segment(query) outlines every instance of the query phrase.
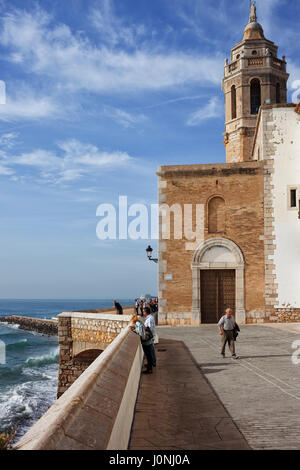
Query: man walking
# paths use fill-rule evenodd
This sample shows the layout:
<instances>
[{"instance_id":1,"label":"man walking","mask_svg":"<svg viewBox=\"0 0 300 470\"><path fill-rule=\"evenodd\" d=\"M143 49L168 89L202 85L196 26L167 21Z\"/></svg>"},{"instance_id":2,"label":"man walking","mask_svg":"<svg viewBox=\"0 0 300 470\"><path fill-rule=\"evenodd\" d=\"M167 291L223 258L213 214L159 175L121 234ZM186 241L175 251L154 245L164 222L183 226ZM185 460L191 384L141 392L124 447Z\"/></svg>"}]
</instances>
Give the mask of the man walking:
<instances>
[{"instance_id":1,"label":"man walking","mask_svg":"<svg viewBox=\"0 0 300 470\"><path fill-rule=\"evenodd\" d=\"M225 350L226 344L228 341L229 348L232 355L232 359L237 359L235 352L235 345L233 332L236 324L235 320L232 314L232 309L228 308L225 313L220 320L218 324L219 331L222 338L222 347L221 354L224 359L225 357Z\"/></svg>"},{"instance_id":2,"label":"man walking","mask_svg":"<svg viewBox=\"0 0 300 470\"><path fill-rule=\"evenodd\" d=\"M152 363L153 367L156 367L156 355L154 345L154 340L156 335L155 322L154 318L151 314L151 311L149 307L144 307L143 311L146 318L144 325L150 329L153 336L152 340L151 341L151 346L150 346L152 358Z\"/></svg>"}]
</instances>

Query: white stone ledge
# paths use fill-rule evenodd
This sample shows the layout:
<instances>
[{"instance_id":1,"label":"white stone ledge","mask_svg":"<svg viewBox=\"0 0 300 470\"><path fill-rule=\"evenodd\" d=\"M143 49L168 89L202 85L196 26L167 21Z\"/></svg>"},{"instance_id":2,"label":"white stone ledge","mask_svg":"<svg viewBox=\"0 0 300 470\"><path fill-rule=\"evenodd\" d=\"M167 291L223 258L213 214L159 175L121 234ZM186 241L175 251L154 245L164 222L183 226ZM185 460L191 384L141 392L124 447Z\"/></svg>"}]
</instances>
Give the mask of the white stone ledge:
<instances>
[{"instance_id":1,"label":"white stone ledge","mask_svg":"<svg viewBox=\"0 0 300 470\"><path fill-rule=\"evenodd\" d=\"M106 314L94 313L74 312L64 312L58 315L59 318L72 318L83 319L100 320L104 320L108 321L110 320L129 323L131 319L131 315Z\"/></svg>"},{"instance_id":2,"label":"white stone ledge","mask_svg":"<svg viewBox=\"0 0 300 470\"><path fill-rule=\"evenodd\" d=\"M108 347L80 376L37 423L31 428L15 446L15 450L104 450L108 449L121 450L127 450L138 390L143 358L143 354L139 337L126 327Z\"/></svg>"}]
</instances>

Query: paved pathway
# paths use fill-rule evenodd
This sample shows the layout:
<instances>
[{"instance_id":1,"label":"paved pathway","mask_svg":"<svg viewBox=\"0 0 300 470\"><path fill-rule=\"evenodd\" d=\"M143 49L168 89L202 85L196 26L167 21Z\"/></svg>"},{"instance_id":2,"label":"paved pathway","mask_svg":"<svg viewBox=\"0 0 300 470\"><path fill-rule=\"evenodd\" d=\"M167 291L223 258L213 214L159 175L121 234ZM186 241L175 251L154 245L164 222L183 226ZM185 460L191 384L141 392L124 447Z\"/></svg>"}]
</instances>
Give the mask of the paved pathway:
<instances>
[{"instance_id":1,"label":"paved pathway","mask_svg":"<svg viewBox=\"0 0 300 470\"><path fill-rule=\"evenodd\" d=\"M153 375L143 375L138 398L130 445L130 450L163 449L169 450L238 449L249 449L245 440L201 372L188 350L181 341L161 338L160 343L156 348L158 364ZM174 332L181 333L177 330L173 331L165 330L160 332L161 337L168 335L178 337Z\"/></svg>"},{"instance_id":2,"label":"paved pathway","mask_svg":"<svg viewBox=\"0 0 300 470\"><path fill-rule=\"evenodd\" d=\"M161 327L158 332L161 338L182 340L188 348L221 401L252 449L300 449L300 366L292 363L291 356L293 352L292 343L296 340L300 340L300 330L299 325L278 325L274 327L262 325L249 325L241 327L241 331L237 344L237 351L240 357L239 361L234 361L229 357L223 360L220 356L220 338L215 326L204 326L197 328L177 328ZM190 393L186 398L187 401L191 400L194 394L198 395L199 391L191 380L196 372L194 371L184 377ZM207 397L199 394L192 407L196 410L198 405L202 408L206 406ZM161 380L166 368L174 368L172 363L176 364L176 357L173 357L171 364L167 365L160 359L158 366L161 371ZM148 376L146 382L143 378L142 387L151 384L152 376ZM161 389L156 395L156 404L160 399ZM150 402L155 393L151 386ZM182 372L182 365L178 370L178 377Z\"/></svg>"}]
</instances>

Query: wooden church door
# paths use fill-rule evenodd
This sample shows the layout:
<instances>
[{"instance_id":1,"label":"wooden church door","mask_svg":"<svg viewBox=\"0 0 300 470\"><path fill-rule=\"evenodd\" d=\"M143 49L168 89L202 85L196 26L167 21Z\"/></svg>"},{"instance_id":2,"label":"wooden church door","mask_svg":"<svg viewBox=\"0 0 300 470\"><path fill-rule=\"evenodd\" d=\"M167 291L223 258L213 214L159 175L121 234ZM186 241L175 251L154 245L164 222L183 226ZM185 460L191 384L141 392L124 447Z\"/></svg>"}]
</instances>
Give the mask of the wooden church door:
<instances>
[{"instance_id":1,"label":"wooden church door","mask_svg":"<svg viewBox=\"0 0 300 470\"><path fill-rule=\"evenodd\" d=\"M225 310L230 307L235 315L235 270L201 270L201 322L208 324L217 323L221 317L225 314Z\"/></svg>"}]
</instances>

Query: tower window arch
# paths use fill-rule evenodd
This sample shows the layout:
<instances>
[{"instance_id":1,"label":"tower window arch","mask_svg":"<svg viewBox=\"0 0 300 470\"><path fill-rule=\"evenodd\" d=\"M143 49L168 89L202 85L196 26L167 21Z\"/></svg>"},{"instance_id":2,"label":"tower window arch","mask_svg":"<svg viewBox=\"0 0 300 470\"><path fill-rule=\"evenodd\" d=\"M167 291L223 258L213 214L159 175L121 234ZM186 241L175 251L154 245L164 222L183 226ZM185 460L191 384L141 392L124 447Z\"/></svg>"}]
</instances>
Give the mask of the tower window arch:
<instances>
[{"instance_id":1,"label":"tower window arch","mask_svg":"<svg viewBox=\"0 0 300 470\"><path fill-rule=\"evenodd\" d=\"M259 80L254 78L251 82L250 87L250 94L251 110L251 114L254 115L258 114L260 106L261 106L261 85Z\"/></svg>"},{"instance_id":2,"label":"tower window arch","mask_svg":"<svg viewBox=\"0 0 300 470\"><path fill-rule=\"evenodd\" d=\"M280 83L277 83L276 86L276 102L277 104L281 103L281 88Z\"/></svg>"},{"instance_id":3,"label":"tower window arch","mask_svg":"<svg viewBox=\"0 0 300 470\"><path fill-rule=\"evenodd\" d=\"M209 200L208 205L208 233L220 233L225 232L225 202L223 198L219 196L216 196Z\"/></svg>"},{"instance_id":4,"label":"tower window arch","mask_svg":"<svg viewBox=\"0 0 300 470\"><path fill-rule=\"evenodd\" d=\"M231 109L232 119L236 119L237 115L236 98L236 88L234 84L231 88Z\"/></svg>"}]
</instances>

